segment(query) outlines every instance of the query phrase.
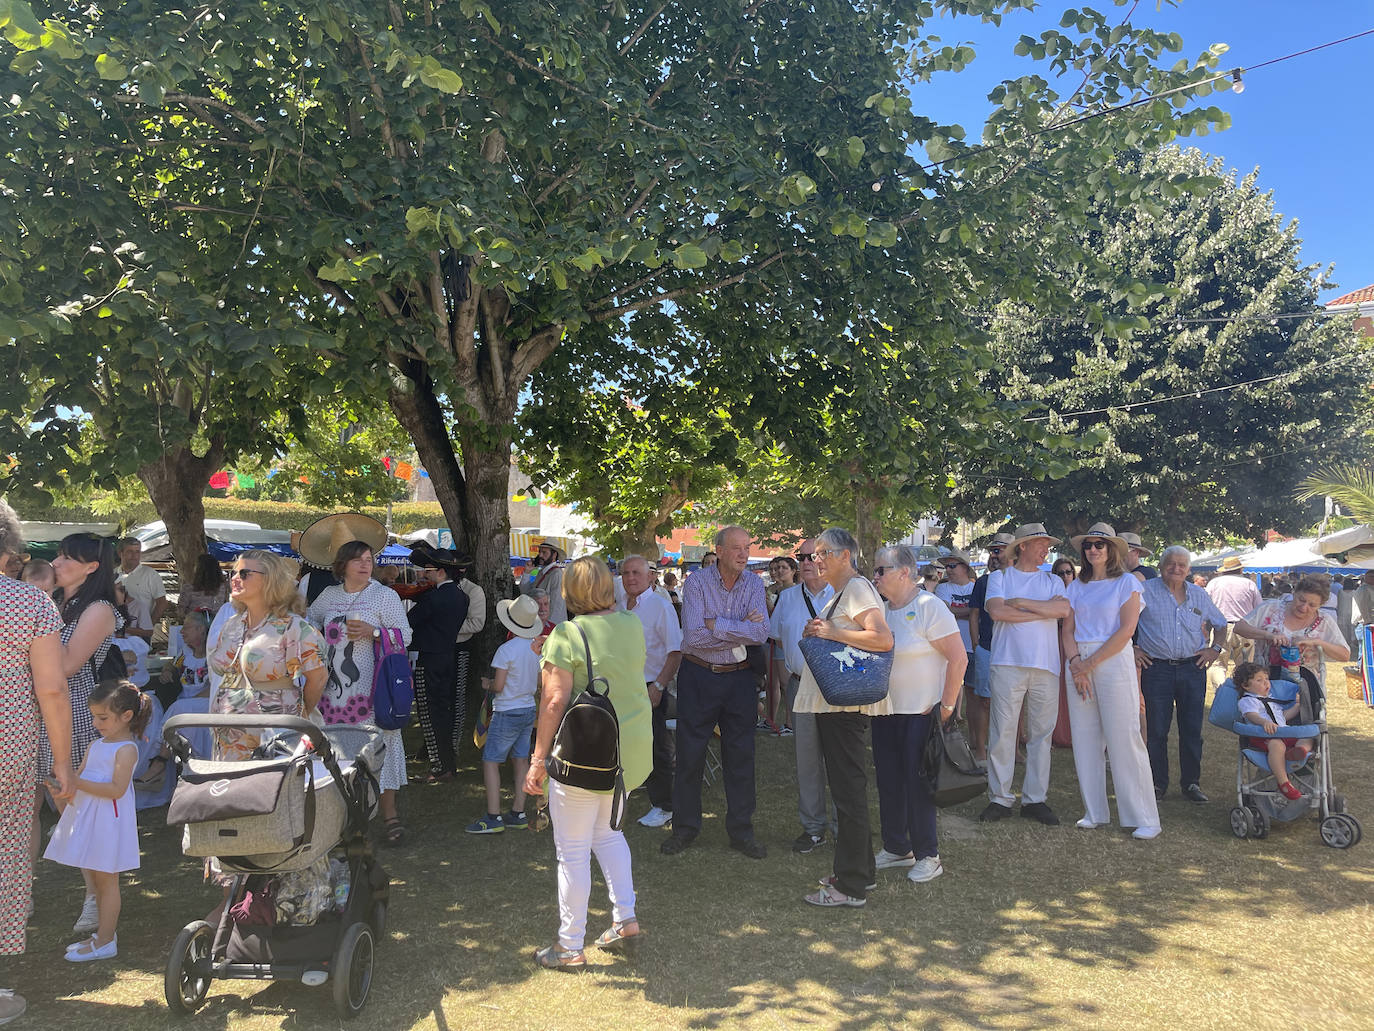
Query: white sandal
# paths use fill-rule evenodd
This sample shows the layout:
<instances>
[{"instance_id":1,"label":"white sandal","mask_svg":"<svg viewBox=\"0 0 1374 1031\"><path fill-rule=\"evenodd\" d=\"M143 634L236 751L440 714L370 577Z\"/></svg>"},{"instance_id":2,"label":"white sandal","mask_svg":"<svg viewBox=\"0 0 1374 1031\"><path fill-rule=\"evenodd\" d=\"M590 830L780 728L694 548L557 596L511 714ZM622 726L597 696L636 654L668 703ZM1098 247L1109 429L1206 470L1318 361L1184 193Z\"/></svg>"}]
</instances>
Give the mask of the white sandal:
<instances>
[{"instance_id":1,"label":"white sandal","mask_svg":"<svg viewBox=\"0 0 1374 1031\"><path fill-rule=\"evenodd\" d=\"M866 899L851 897L830 886L823 886L820 891L804 896L804 901L815 906L826 908L848 907L855 908L862 908L866 903Z\"/></svg>"}]
</instances>

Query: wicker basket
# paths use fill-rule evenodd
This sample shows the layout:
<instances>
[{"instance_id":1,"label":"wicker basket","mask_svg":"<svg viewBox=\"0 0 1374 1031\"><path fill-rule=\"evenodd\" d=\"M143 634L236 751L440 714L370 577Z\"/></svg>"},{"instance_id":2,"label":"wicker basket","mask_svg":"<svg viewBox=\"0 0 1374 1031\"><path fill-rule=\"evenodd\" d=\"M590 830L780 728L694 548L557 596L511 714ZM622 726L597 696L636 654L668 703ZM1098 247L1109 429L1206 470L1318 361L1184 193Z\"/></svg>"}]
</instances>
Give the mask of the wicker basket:
<instances>
[{"instance_id":1,"label":"wicker basket","mask_svg":"<svg viewBox=\"0 0 1374 1031\"><path fill-rule=\"evenodd\" d=\"M1356 665L1344 667L1347 694L1352 700L1364 701L1364 680L1362 668Z\"/></svg>"}]
</instances>

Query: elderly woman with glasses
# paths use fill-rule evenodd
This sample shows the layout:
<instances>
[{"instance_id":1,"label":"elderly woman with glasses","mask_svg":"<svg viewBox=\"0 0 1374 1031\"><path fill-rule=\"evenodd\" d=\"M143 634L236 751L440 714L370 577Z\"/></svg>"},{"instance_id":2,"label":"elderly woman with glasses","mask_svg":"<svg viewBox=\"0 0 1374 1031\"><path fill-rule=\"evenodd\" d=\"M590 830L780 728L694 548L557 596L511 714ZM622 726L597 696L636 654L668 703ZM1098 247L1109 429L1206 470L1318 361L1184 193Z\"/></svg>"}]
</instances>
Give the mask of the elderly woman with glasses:
<instances>
[{"instance_id":1,"label":"elderly woman with glasses","mask_svg":"<svg viewBox=\"0 0 1374 1031\"><path fill-rule=\"evenodd\" d=\"M1106 784L1106 763L1110 761L1121 826L1134 828L1133 838L1150 839L1161 833L1148 756L1139 730L1139 691L1131 642L1141 609L1141 581L1125 569L1129 558L1128 543L1108 524L1100 522L1070 541L1085 559L1078 578L1067 587L1070 610L1062 621L1061 638L1074 690L1069 695L1069 710L1077 776L1086 812L1076 825L1085 831L1111 823Z\"/></svg>"},{"instance_id":2,"label":"elderly woman with glasses","mask_svg":"<svg viewBox=\"0 0 1374 1031\"><path fill-rule=\"evenodd\" d=\"M1320 610L1329 598L1329 577L1308 575L1301 578L1293 588L1290 598L1263 601L1233 628L1237 635L1257 642L1256 659L1269 667L1271 679L1286 679L1301 684L1301 669L1307 669L1324 690L1326 660L1344 662L1349 658L1350 650L1334 620Z\"/></svg>"},{"instance_id":3,"label":"elderly woman with glasses","mask_svg":"<svg viewBox=\"0 0 1374 1031\"><path fill-rule=\"evenodd\" d=\"M838 821L833 874L822 882L821 890L805 896L807 903L823 907L862 907L875 876L867 798L866 741L869 719L877 706L834 707L825 701L809 666L803 670L794 711L816 713L816 726L831 795ZM872 584L857 573L858 544L845 529L831 528L820 535L813 553L819 575L835 590L835 597L820 615L805 624L803 637L817 637L872 652L888 651L894 645L881 598Z\"/></svg>"},{"instance_id":4,"label":"elderly woman with glasses","mask_svg":"<svg viewBox=\"0 0 1374 1031\"><path fill-rule=\"evenodd\" d=\"M952 610L939 598L919 586L916 576L918 558L912 548L903 545L880 550L874 572L878 589L887 601L886 619L894 640L894 657L887 698L875 705L871 722L873 755L879 799L882 848L875 856L876 869L905 869L912 884L930 881L944 873L938 852L933 785L921 774L922 754L937 721L952 719L962 688L968 657Z\"/></svg>"}]
</instances>

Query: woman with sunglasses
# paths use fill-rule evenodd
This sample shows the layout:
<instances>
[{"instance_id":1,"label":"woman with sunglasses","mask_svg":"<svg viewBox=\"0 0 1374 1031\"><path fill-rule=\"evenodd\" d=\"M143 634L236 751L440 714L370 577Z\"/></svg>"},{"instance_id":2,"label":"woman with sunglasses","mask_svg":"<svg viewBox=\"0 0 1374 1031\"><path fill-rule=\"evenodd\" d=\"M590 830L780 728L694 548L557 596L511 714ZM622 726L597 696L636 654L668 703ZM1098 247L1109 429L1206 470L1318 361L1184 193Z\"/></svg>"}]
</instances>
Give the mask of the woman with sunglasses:
<instances>
[{"instance_id":1,"label":"woman with sunglasses","mask_svg":"<svg viewBox=\"0 0 1374 1031\"><path fill-rule=\"evenodd\" d=\"M318 631L302 617L305 603L298 593L291 561L271 552L253 550L242 553L235 561L230 577L230 601L233 611L207 655L210 670L223 678L211 702L211 711L221 714L281 714L308 717L316 708L327 678L323 657L323 641ZM215 729L215 759L246 760L261 742L261 730L253 729Z\"/></svg>"},{"instance_id":2,"label":"woman with sunglasses","mask_svg":"<svg viewBox=\"0 0 1374 1031\"><path fill-rule=\"evenodd\" d=\"M61 541L53 566L57 588L53 596L64 624L61 633L63 674L67 679L72 711L71 768L80 769L87 748L98 737L88 702L97 680L96 674L113 644L114 634L125 624L116 607L113 547L92 533L71 534ZM73 927L73 933L82 934L95 931L98 921L94 883L85 871L86 893L80 916ZM47 779L53 766L53 757L45 734L41 739L38 770L40 781ZM38 823L36 806L32 846L37 850ZM37 801L42 802L41 784Z\"/></svg>"},{"instance_id":3,"label":"woman with sunglasses","mask_svg":"<svg viewBox=\"0 0 1374 1031\"><path fill-rule=\"evenodd\" d=\"M1064 582L1066 589L1077 574L1074 564L1069 558L1060 557L1053 565L1051 570L1054 575L1059 577Z\"/></svg>"},{"instance_id":4,"label":"woman with sunglasses","mask_svg":"<svg viewBox=\"0 0 1374 1031\"><path fill-rule=\"evenodd\" d=\"M1106 788L1106 763L1110 761L1120 824L1133 829L1134 838L1151 839L1160 834L1160 822L1147 752L1140 732L1138 684L1131 643L1141 608L1142 587L1138 578L1127 572L1128 544L1108 523L1098 521L1086 533L1070 539L1085 561L1077 579L1066 587L1071 611L1062 621L1061 642L1067 656L1066 669L1074 684L1068 700L1076 772L1086 812L1076 825L1086 830L1109 824L1111 817Z\"/></svg>"}]
</instances>

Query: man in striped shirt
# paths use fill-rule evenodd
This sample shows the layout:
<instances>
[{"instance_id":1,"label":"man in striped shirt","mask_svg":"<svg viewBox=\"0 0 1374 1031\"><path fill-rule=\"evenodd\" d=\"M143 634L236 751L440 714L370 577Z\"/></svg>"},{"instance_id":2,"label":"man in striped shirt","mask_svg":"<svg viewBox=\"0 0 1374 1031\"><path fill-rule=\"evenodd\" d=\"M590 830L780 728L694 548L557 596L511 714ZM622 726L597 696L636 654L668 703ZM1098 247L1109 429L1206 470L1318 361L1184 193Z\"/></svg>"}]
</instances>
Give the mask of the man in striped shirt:
<instances>
[{"instance_id":1,"label":"man in striped shirt","mask_svg":"<svg viewBox=\"0 0 1374 1031\"><path fill-rule=\"evenodd\" d=\"M747 570L752 538L744 528L729 525L715 535L718 562L689 576L683 591L682 626L683 663L679 669L676 744L677 759L673 796L673 834L661 844L661 853L672 856L686 849L701 831L702 783L707 749L715 726L720 728L723 777L727 806L726 827L731 847L752 858L764 858L767 850L755 839L752 822L755 805L754 761L756 700L755 677L747 662L746 646L765 644L770 630L763 579Z\"/></svg>"}]
</instances>

